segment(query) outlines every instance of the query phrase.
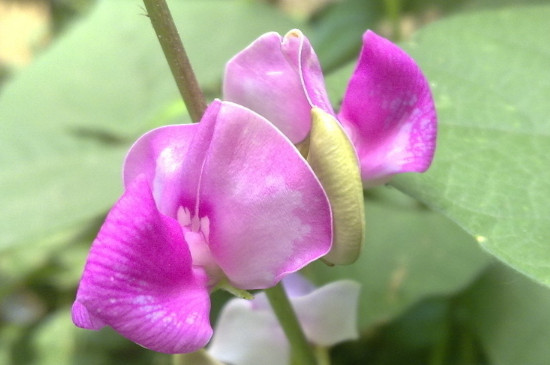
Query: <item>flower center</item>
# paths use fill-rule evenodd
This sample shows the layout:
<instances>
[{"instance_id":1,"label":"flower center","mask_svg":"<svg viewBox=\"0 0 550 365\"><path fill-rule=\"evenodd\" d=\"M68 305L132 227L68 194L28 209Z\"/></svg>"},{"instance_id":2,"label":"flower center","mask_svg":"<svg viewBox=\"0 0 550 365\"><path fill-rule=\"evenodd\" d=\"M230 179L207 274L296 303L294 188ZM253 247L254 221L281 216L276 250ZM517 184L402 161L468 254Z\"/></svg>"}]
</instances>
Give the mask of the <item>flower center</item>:
<instances>
[{"instance_id":1,"label":"flower center","mask_svg":"<svg viewBox=\"0 0 550 365\"><path fill-rule=\"evenodd\" d=\"M180 206L177 212L177 219L183 231L185 240L190 250L194 267L199 267L205 270L209 278L208 286L212 287L223 277L223 273L220 267L216 264L209 247L209 242L210 222L207 216L200 218L196 215L191 216L190 210Z\"/></svg>"}]
</instances>

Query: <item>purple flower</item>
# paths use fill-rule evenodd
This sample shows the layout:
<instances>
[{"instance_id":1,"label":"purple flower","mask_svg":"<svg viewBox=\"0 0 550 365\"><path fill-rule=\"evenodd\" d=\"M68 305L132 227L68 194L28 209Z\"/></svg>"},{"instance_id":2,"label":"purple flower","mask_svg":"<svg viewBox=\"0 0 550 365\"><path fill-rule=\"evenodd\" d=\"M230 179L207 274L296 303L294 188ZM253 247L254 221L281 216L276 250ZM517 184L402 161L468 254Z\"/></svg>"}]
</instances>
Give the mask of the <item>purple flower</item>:
<instances>
[{"instance_id":1,"label":"purple flower","mask_svg":"<svg viewBox=\"0 0 550 365\"><path fill-rule=\"evenodd\" d=\"M125 192L109 213L90 251L72 311L73 320L77 326L96 330L107 325L138 344L159 352L181 353L194 351L204 346L211 337L209 291L223 281L238 289L261 289L273 286L286 275L296 271L330 251L332 238L331 213L326 195L314 173L289 141L263 117L241 106L227 102L213 101L199 124L190 125L173 125L156 129L142 136L131 148L124 165L124 180Z\"/></svg>"},{"instance_id":2,"label":"purple flower","mask_svg":"<svg viewBox=\"0 0 550 365\"><path fill-rule=\"evenodd\" d=\"M307 138L311 125L310 109L317 107L337 117L354 146L359 159L363 184L367 187L386 182L395 174L406 172L423 172L430 166L434 153L436 137L436 114L428 82L413 59L395 45L371 31L367 31L363 37L363 45L356 68L348 84L339 113L335 114L328 98L319 61L307 38L299 30L292 30L283 37L276 33L266 33L237 55L227 64L224 81L224 98L255 110L272 122L296 144Z\"/></svg>"},{"instance_id":3,"label":"purple flower","mask_svg":"<svg viewBox=\"0 0 550 365\"><path fill-rule=\"evenodd\" d=\"M226 304L220 315L212 341L208 348L208 353L218 360L236 365L282 365L290 363L290 346L264 294L260 293L251 301L240 299L233 299ZM315 346L328 347L341 342L358 338L357 323L357 313L359 284L346 280L337 281L316 289L307 281L296 273L283 279L283 283L307 340Z\"/></svg>"}]
</instances>

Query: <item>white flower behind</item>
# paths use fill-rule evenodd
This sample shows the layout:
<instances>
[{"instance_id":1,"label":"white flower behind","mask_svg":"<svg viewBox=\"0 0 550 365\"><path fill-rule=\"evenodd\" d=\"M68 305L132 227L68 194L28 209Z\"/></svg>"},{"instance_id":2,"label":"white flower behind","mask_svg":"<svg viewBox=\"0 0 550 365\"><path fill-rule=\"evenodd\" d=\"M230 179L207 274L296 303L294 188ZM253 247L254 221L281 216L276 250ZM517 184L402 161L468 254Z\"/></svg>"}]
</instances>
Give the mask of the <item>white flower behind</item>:
<instances>
[{"instance_id":1,"label":"white flower behind","mask_svg":"<svg viewBox=\"0 0 550 365\"><path fill-rule=\"evenodd\" d=\"M259 293L254 300L234 299L230 300L223 309L217 323L212 340L207 350L209 354L221 361L235 365L282 365L290 363L290 346L272 310L264 293ZM305 279L297 274L283 278L283 284L307 339L312 345L328 347L344 341L358 338L357 319L359 284L348 280L337 281L316 289Z\"/></svg>"}]
</instances>

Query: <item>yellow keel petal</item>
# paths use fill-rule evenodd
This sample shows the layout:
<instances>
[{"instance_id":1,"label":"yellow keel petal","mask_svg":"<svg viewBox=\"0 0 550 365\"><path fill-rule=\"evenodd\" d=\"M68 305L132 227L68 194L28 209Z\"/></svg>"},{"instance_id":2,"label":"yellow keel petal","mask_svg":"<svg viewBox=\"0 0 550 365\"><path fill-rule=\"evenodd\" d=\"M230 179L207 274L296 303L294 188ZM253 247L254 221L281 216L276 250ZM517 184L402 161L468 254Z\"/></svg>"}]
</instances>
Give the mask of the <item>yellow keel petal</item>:
<instances>
[{"instance_id":1,"label":"yellow keel petal","mask_svg":"<svg viewBox=\"0 0 550 365\"><path fill-rule=\"evenodd\" d=\"M328 196L332 210L333 217L334 237L332 250L322 259L330 264L351 264L358 258L363 244L365 227L363 190L358 159L354 148L350 141L338 122L333 116L318 108L314 107L312 111L312 127L309 138L309 149L307 160L319 179Z\"/></svg>"}]
</instances>

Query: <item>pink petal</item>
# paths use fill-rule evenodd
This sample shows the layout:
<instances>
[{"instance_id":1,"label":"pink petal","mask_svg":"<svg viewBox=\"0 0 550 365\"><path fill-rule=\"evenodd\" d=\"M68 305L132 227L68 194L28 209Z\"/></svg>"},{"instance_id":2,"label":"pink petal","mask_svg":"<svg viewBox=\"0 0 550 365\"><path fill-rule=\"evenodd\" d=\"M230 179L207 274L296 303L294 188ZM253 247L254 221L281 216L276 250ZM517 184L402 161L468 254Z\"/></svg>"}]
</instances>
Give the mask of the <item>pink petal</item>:
<instances>
[{"instance_id":1,"label":"pink petal","mask_svg":"<svg viewBox=\"0 0 550 365\"><path fill-rule=\"evenodd\" d=\"M128 187L138 176L144 174L152 190L158 209L164 214L175 217L181 195L182 166L190 144L193 137L196 133L198 126L194 125L173 125L165 126L152 130L142 136L133 144L126 157L123 170L124 186Z\"/></svg>"},{"instance_id":2,"label":"pink petal","mask_svg":"<svg viewBox=\"0 0 550 365\"><path fill-rule=\"evenodd\" d=\"M191 257L180 226L176 221L161 214L157 211L145 174L135 178L109 213L91 249L73 307L73 320L77 326L89 329L98 329L105 325L110 326L127 338L143 346L156 351L170 353L188 352L197 350L207 343L212 333L209 321L210 302L206 284L206 278L202 272L192 269Z\"/></svg>"},{"instance_id":3,"label":"pink petal","mask_svg":"<svg viewBox=\"0 0 550 365\"><path fill-rule=\"evenodd\" d=\"M272 286L288 273L294 272L327 253L331 246L332 238L332 227L330 206L320 183L307 163L288 140L264 118L237 104L223 102L215 121L202 119L201 123L213 124L212 140L203 167L200 188L200 217L207 216L210 222L210 249L216 261L234 286L244 289L258 289Z\"/></svg>"},{"instance_id":4,"label":"pink petal","mask_svg":"<svg viewBox=\"0 0 550 365\"><path fill-rule=\"evenodd\" d=\"M190 209L195 207L199 182L202 171L202 165L211 141L212 127L205 127L205 123L186 125L172 125L160 127L145 134L136 141L126 156L123 175L125 186L129 185L138 175L145 174L150 185L158 208L163 214L176 218L178 208L183 205ZM202 119L214 121L221 105L219 100L215 100L208 107Z\"/></svg>"},{"instance_id":5,"label":"pink petal","mask_svg":"<svg viewBox=\"0 0 550 365\"><path fill-rule=\"evenodd\" d=\"M357 66L348 85L339 115L340 120L357 149L360 160L363 182L367 187L389 180L393 174L405 172L424 172L429 166L433 157L436 139L436 113L428 82L413 59L391 42L368 30L363 37L363 46Z\"/></svg>"},{"instance_id":6,"label":"pink petal","mask_svg":"<svg viewBox=\"0 0 550 365\"><path fill-rule=\"evenodd\" d=\"M262 36L228 62L226 67L223 88L224 99L237 103L249 108L262 115L281 130L292 141L296 143L302 141L307 135L311 126L311 119L310 112L312 104L332 112L325 90L323 78L319 62L308 40L298 31L292 31L283 38L278 33L268 33Z\"/></svg>"},{"instance_id":7,"label":"pink petal","mask_svg":"<svg viewBox=\"0 0 550 365\"><path fill-rule=\"evenodd\" d=\"M285 36L282 45L282 51L298 73L302 83L303 92L305 93L311 107L318 107L330 114L334 114L333 110L326 91L322 69L316 54L307 37L305 37L301 31L295 29L288 32Z\"/></svg>"}]
</instances>

